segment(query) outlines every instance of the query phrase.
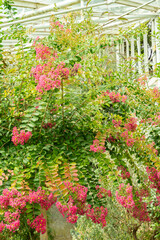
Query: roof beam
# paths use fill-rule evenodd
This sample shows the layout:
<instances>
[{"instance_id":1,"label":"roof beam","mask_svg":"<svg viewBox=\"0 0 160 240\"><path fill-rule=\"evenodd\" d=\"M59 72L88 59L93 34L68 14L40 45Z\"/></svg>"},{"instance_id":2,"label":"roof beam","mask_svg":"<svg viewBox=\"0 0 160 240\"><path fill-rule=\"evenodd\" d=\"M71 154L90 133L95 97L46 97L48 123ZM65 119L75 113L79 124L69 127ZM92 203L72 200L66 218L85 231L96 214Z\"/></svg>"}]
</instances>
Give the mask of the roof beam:
<instances>
[{"instance_id":1,"label":"roof beam","mask_svg":"<svg viewBox=\"0 0 160 240\"><path fill-rule=\"evenodd\" d=\"M128 0L116 0L115 3L121 4L127 6L134 7L138 7L143 4L143 2L139 2ZM159 10L160 8L160 7L152 6L150 5L146 6L148 5L141 7L143 9L155 12Z\"/></svg>"},{"instance_id":2,"label":"roof beam","mask_svg":"<svg viewBox=\"0 0 160 240\"><path fill-rule=\"evenodd\" d=\"M51 17L53 14L54 16L66 14L72 12L84 10L90 8L99 6L108 5L107 1L95 4L89 5L83 7L79 7L75 8L62 11L58 12L52 12L46 13L42 15L42 14L37 16L29 17L31 18L22 19L14 21L1 24L0 23L0 28L4 28L14 24L22 23L26 23L34 21L41 19L43 19ZM38 11L37 9L36 11Z\"/></svg>"},{"instance_id":3,"label":"roof beam","mask_svg":"<svg viewBox=\"0 0 160 240\"><path fill-rule=\"evenodd\" d=\"M50 5L45 2L43 2L32 0L14 0L14 1L15 2L10 5L17 7L30 8L35 9L39 8Z\"/></svg>"},{"instance_id":4,"label":"roof beam","mask_svg":"<svg viewBox=\"0 0 160 240\"><path fill-rule=\"evenodd\" d=\"M136 24L139 23L141 19L135 19L133 20L133 19L126 22L120 21L113 23L112 23L108 25L107 26L105 29L114 29L115 26L116 29L122 26L128 25L127 26L131 24L131 23L135 24L134 23Z\"/></svg>"},{"instance_id":5,"label":"roof beam","mask_svg":"<svg viewBox=\"0 0 160 240\"><path fill-rule=\"evenodd\" d=\"M149 13L151 14L142 14L128 15L121 19L120 17L119 20L121 20L125 22L127 22L127 21L132 19L133 21L135 18L135 21L138 19L154 18L159 16L158 12L157 14ZM117 15L109 15L108 17L102 18L98 18L92 17L92 20L98 23L104 23L117 17Z\"/></svg>"},{"instance_id":6,"label":"roof beam","mask_svg":"<svg viewBox=\"0 0 160 240\"><path fill-rule=\"evenodd\" d=\"M155 1L156 0L151 0L148 2L143 4L138 7L136 7L133 9L129 11L128 11L125 13L119 16L118 16L115 18L111 20L104 24L103 23L103 27L102 25L103 29L107 27L105 26L119 19L120 18L121 18L130 14L131 13L140 9L144 6L149 4Z\"/></svg>"},{"instance_id":7,"label":"roof beam","mask_svg":"<svg viewBox=\"0 0 160 240\"><path fill-rule=\"evenodd\" d=\"M55 3L48 6L43 7L35 10L30 11L24 14L24 13L16 15L14 16L19 18L22 19L28 18L34 16L35 16L46 13L53 11L54 11L56 5L57 8L64 8L69 6L72 5L76 4L80 2L80 0L66 0L62 2L60 2L55 5ZM3 22L7 22L10 20L6 19L3 19Z\"/></svg>"}]
</instances>

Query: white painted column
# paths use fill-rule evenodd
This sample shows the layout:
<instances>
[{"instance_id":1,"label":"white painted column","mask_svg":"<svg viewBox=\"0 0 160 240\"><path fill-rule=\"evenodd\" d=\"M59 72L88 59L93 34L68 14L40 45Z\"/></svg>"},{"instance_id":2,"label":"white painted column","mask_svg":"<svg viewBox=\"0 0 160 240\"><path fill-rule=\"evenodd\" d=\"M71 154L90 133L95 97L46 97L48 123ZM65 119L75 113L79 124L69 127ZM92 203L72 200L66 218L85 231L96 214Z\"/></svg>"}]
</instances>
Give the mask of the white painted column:
<instances>
[{"instance_id":1,"label":"white painted column","mask_svg":"<svg viewBox=\"0 0 160 240\"><path fill-rule=\"evenodd\" d=\"M156 63L157 63L156 54L156 44L155 29L155 19L153 19L152 22L152 26L151 31L152 29L152 35L151 39L152 43L152 52L153 60L152 58L153 66L153 71L154 71Z\"/></svg>"},{"instance_id":2,"label":"white painted column","mask_svg":"<svg viewBox=\"0 0 160 240\"><path fill-rule=\"evenodd\" d=\"M129 42L130 41L126 40L126 53L127 61L129 58Z\"/></svg>"},{"instance_id":3,"label":"white painted column","mask_svg":"<svg viewBox=\"0 0 160 240\"><path fill-rule=\"evenodd\" d=\"M135 59L135 52L134 43L134 39L132 36L131 41L131 53L132 61L133 65L132 63L133 70L135 73L135 62L134 57Z\"/></svg>"},{"instance_id":4,"label":"white painted column","mask_svg":"<svg viewBox=\"0 0 160 240\"><path fill-rule=\"evenodd\" d=\"M121 41L123 41L121 45L121 53L124 57L124 40Z\"/></svg>"},{"instance_id":5,"label":"white painted column","mask_svg":"<svg viewBox=\"0 0 160 240\"><path fill-rule=\"evenodd\" d=\"M156 35L156 58L158 64L160 61L160 45L158 37ZM157 35L158 31L158 26L157 19L155 19L155 32Z\"/></svg>"},{"instance_id":6,"label":"white painted column","mask_svg":"<svg viewBox=\"0 0 160 240\"><path fill-rule=\"evenodd\" d=\"M124 61L124 41L122 39L122 43L120 45L120 63L123 63Z\"/></svg>"},{"instance_id":7,"label":"white painted column","mask_svg":"<svg viewBox=\"0 0 160 240\"><path fill-rule=\"evenodd\" d=\"M144 51L144 68L146 73L150 72L149 71L148 64L148 45L147 38L147 34L146 32L143 36Z\"/></svg>"},{"instance_id":8,"label":"white painted column","mask_svg":"<svg viewBox=\"0 0 160 240\"><path fill-rule=\"evenodd\" d=\"M126 54L127 66L128 70L127 68L127 76L129 77L130 76L129 71L130 67L129 56L129 42L126 38Z\"/></svg>"},{"instance_id":9,"label":"white painted column","mask_svg":"<svg viewBox=\"0 0 160 240\"><path fill-rule=\"evenodd\" d=\"M137 43L138 57L138 70L139 74L142 74L142 65L140 57L141 55L141 50L140 41L140 37L137 38Z\"/></svg>"},{"instance_id":10,"label":"white painted column","mask_svg":"<svg viewBox=\"0 0 160 240\"><path fill-rule=\"evenodd\" d=\"M117 43L116 48L116 62L117 70L119 70L120 60L119 54L120 48L119 43Z\"/></svg>"}]
</instances>

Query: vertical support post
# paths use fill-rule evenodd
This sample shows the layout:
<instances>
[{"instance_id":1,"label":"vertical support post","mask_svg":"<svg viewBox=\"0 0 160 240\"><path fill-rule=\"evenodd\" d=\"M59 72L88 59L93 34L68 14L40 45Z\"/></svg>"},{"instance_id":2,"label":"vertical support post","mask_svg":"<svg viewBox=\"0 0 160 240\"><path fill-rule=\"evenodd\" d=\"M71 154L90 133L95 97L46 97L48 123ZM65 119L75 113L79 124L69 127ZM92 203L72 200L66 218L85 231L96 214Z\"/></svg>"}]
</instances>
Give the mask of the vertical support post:
<instances>
[{"instance_id":1,"label":"vertical support post","mask_svg":"<svg viewBox=\"0 0 160 240\"><path fill-rule=\"evenodd\" d=\"M135 58L134 60L135 56L135 52L134 43L134 39L132 36L131 41L131 55L133 64L132 65L134 73L135 71Z\"/></svg>"},{"instance_id":2,"label":"vertical support post","mask_svg":"<svg viewBox=\"0 0 160 240\"><path fill-rule=\"evenodd\" d=\"M126 40L126 53L127 61L129 58L129 42L130 41Z\"/></svg>"},{"instance_id":3,"label":"vertical support post","mask_svg":"<svg viewBox=\"0 0 160 240\"><path fill-rule=\"evenodd\" d=\"M144 51L144 68L146 73L150 72L149 71L148 64L148 45L147 38L147 34L146 32L143 36Z\"/></svg>"},{"instance_id":4,"label":"vertical support post","mask_svg":"<svg viewBox=\"0 0 160 240\"><path fill-rule=\"evenodd\" d=\"M121 54L122 64L124 61L124 40L122 40L121 47Z\"/></svg>"},{"instance_id":5,"label":"vertical support post","mask_svg":"<svg viewBox=\"0 0 160 240\"><path fill-rule=\"evenodd\" d=\"M140 39L140 37L138 37L137 39L137 43L138 57L138 70L139 74L142 74L142 66L140 58L141 52Z\"/></svg>"},{"instance_id":6,"label":"vertical support post","mask_svg":"<svg viewBox=\"0 0 160 240\"><path fill-rule=\"evenodd\" d=\"M152 43L152 51L153 61L152 59L153 63L153 71L154 71L156 63L157 63L156 54L156 45L155 30L155 19L153 19L152 22L151 31L152 29L152 35L151 39Z\"/></svg>"},{"instance_id":7,"label":"vertical support post","mask_svg":"<svg viewBox=\"0 0 160 240\"><path fill-rule=\"evenodd\" d=\"M121 45L121 54L124 55L124 39Z\"/></svg>"},{"instance_id":8,"label":"vertical support post","mask_svg":"<svg viewBox=\"0 0 160 240\"><path fill-rule=\"evenodd\" d=\"M119 70L120 60L119 54L120 48L119 43L117 43L116 48L116 62L117 70Z\"/></svg>"},{"instance_id":9,"label":"vertical support post","mask_svg":"<svg viewBox=\"0 0 160 240\"><path fill-rule=\"evenodd\" d=\"M126 51L127 65L127 76L129 77L130 76L129 71L130 66L130 62L128 62L129 60L129 42L130 41L126 40Z\"/></svg>"},{"instance_id":10,"label":"vertical support post","mask_svg":"<svg viewBox=\"0 0 160 240\"><path fill-rule=\"evenodd\" d=\"M157 19L155 19L155 26L156 40L156 57L157 63L160 63L160 47L159 40L157 35L158 31L158 26Z\"/></svg>"},{"instance_id":11,"label":"vertical support post","mask_svg":"<svg viewBox=\"0 0 160 240\"><path fill-rule=\"evenodd\" d=\"M122 39L122 41L119 45L119 53L120 63L122 64L124 61L123 56L124 58L124 42Z\"/></svg>"}]
</instances>

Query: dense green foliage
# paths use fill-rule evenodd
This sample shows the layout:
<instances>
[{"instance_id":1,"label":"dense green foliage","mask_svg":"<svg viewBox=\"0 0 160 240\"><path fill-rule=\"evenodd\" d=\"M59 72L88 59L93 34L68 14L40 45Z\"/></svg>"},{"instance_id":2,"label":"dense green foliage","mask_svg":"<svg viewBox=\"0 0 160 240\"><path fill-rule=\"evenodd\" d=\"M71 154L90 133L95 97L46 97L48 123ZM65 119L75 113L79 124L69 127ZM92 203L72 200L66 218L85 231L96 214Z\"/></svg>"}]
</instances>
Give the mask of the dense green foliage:
<instances>
[{"instance_id":1,"label":"dense green foliage","mask_svg":"<svg viewBox=\"0 0 160 240\"><path fill-rule=\"evenodd\" d=\"M159 153L160 155L159 138L160 124L159 120L160 112L160 93L158 89L148 89L146 74L140 75L132 70L132 62L123 62L118 71L115 70L115 62L111 62L105 48L110 46L110 41L104 37L99 38L100 31L95 34L95 26L90 19L90 12L88 12L84 21L79 23L75 22L76 14L65 16L63 20L63 27L54 24L59 20L52 17L51 22L50 36L38 40L28 48L24 44L32 42L27 36L26 29L20 25L12 26L9 34L3 32L3 39L17 39L17 50L11 54L3 51L3 60L1 64L0 83L0 170L1 182L0 191L6 188L15 188L21 191L36 190L40 186L47 191L53 191L53 186L47 184L47 177L51 172L53 182L57 180L54 172L64 180L65 164L76 165L79 183L87 187L90 193L87 199L90 204L98 207L102 205L108 208L107 225L103 231L97 226L95 230L93 224L81 216L73 239L98 239L140 239L148 240L159 238L159 219L160 215L155 188L151 192L148 198L144 199L148 205L148 210L151 221L147 223L135 218L115 200L115 193L121 183L130 184L135 192L142 189L149 189L150 184L147 179L146 167L155 167L159 172L160 168ZM38 91L37 84L33 70L39 66L46 66L55 68L63 62L69 73L68 78L61 74L60 81L60 86L48 90ZM32 132L32 136L25 144L15 144L12 139L14 126L19 130ZM112 197L99 199L96 190L97 184L112 191ZM130 119L136 119L136 128L129 131L127 139L121 136L127 128ZM42 46L47 46L51 53L44 58L38 57L36 46L40 50ZM105 151L91 151L91 147L95 139L99 140L100 146L105 148ZM131 177L124 179L120 176L120 165L127 169ZM63 190L59 187L55 191L59 199L68 200L68 195L63 195ZM89 229L90 235L75 236L83 231L86 224ZM112 94L118 100L113 100L108 93ZM79 64L77 70L73 72L75 64ZM159 77L159 67L156 73ZM55 54L59 56L52 59ZM32 210L27 210L30 215ZM116 39L112 47L116 44ZM40 208L35 210L40 212ZM120 124L116 125L119 120Z\"/></svg>"}]
</instances>

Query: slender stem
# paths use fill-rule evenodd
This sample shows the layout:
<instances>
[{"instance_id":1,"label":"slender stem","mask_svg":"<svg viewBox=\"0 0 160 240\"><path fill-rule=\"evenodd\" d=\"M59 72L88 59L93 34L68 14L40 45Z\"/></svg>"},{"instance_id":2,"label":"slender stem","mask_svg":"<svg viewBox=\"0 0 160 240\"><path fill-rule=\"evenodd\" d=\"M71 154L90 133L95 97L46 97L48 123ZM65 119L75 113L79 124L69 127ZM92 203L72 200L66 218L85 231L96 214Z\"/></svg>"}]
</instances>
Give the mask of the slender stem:
<instances>
[{"instance_id":1,"label":"slender stem","mask_svg":"<svg viewBox=\"0 0 160 240\"><path fill-rule=\"evenodd\" d=\"M11 132L13 131L9 129L2 126L0 126L0 127L9 131Z\"/></svg>"},{"instance_id":2,"label":"slender stem","mask_svg":"<svg viewBox=\"0 0 160 240\"><path fill-rule=\"evenodd\" d=\"M24 77L21 82L19 93L18 106L17 104L18 110L19 113L19 107L21 96L22 86L24 81ZM24 56L23 42L21 38L20 41L22 49L22 58L25 59ZM17 27L16 26L16 28L17 28ZM18 29L17 30L18 32Z\"/></svg>"},{"instance_id":3,"label":"slender stem","mask_svg":"<svg viewBox=\"0 0 160 240\"><path fill-rule=\"evenodd\" d=\"M39 136L38 140L39 140L42 129L43 125L46 115L47 111L50 101L52 95L52 91L49 97L49 98L45 111L43 119L41 124L40 133L39 131Z\"/></svg>"},{"instance_id":4,"label":"slender stem","mask_svg":"<svg viewBox=\"0 0 160 240\"><path fill-rule=\"evenodd\" d=\"M1 146L0 149L8 143L10 142L10 140L8 141Z\"/></svg>"},{"instance_id":5,"label":"slender stem","mask_svg":"<svg viewBox=\"0 0 160 240\"><path fill-rule=\"evenodd\" d=\"M62 113L63 125L64 127L64 90L63 79L62 77L61 84L61 93L62 107Z\"/></svg>"},{"instance_id":6,"label":"slender stem","mask_svg":"<svg viewBox=\"0 0 160 240\"><path fill-rule=\"evenodd\" d=\"M136 226L133 230L133 236L134 240L138 240L137 235L136 235L138 228L142 225L140 225Z\"/></svg>"}]
</instances>

